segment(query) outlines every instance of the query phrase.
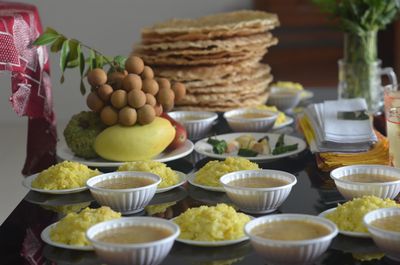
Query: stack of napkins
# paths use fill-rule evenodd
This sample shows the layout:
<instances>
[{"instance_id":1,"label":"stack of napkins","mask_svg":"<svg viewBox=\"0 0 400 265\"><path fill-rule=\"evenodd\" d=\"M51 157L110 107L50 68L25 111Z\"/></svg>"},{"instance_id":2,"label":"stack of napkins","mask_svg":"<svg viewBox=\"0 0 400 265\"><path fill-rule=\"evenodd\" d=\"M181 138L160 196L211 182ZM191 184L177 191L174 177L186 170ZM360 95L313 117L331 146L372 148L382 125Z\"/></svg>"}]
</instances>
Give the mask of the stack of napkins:
<instances>
[{"instance_id":1,"label":"stack of napkins","mask_svg":"<svg viewBox=\"0 0 400 265\"><path fill-rule=\"evenodd\" d=\"M377 141L377 137L374 132L371 120L367 112L367 105L365 99L358 98L356 99L350 99L330 101L326 101L323 103L309 105L305 111L305 123L308 123L308 126L302 126L304 131L307 129L303 128L307 127L313 131L308 133L309 137L306 136L312 152L360 152L369 150L372 144Z\"/></svg>"}]
</instances>

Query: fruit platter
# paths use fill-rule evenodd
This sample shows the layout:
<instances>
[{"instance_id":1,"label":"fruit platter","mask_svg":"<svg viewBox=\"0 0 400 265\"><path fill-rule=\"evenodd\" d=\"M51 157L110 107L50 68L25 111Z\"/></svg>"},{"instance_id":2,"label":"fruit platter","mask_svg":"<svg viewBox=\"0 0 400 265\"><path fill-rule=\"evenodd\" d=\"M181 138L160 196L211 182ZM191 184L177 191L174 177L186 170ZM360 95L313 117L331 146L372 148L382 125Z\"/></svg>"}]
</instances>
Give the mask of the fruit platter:
<instances>
[{"instance_id":1,"label":"fruit platter","mask_svg":"<svg viewBox=\"0 0 400 265\"><path fill-rule=\"evenodd\" d=\"M183 126L171 118L167 112L173 108L175 100L180 100L185 94L185 86L180 83L170 83L166 78L155 80L153 71L149 66L145 66L143 60L135 55L127 58L123 66L118 66L124 71L115 71L107 74L102 68L89 69L87 73L87 81L91 87L91 91L86 98L86 102L90 111L82 111L71 118L63 132L65 145L61 144L58 149L58 157L64 160L78 161L90 166L119 166L123 162L152 159L163 162L173 160L189 154L193 149L193 145L187 138L186 131Z\"/></svg>"}]
</instances>

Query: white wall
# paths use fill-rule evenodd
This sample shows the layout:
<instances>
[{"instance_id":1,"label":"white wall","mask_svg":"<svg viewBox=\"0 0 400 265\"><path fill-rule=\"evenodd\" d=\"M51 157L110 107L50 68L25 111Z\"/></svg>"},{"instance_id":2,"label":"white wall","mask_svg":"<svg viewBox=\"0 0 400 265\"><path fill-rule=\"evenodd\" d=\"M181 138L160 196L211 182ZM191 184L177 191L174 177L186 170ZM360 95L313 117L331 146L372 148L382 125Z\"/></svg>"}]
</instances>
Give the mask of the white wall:
<instances>
[{"instance_id":1,"label":"white wall","mask_svg":"<svg viewBox=\"0 0 400 265\"><path fill-rule=\"evenodd\" d=\"M153 23L174 17L185 18L191 18L213 13L247 8L251 8L251 0L120 0L33 0L24 2L33 4L38 7L44 28L49 25L68 37L75 38L97 49L107 55L128 55L134 42L140 41L140 28ZM60 73L58 65L59 54L50 54L55 111L61 125L74 114L85 109L85 98L79 93L79 75L77 69L67 69L65 84L59 84ZM7 99L10 94L8 78L0 77L0 121L14 121L18 119L11 109Z\"/></svg>"}]
</instances>

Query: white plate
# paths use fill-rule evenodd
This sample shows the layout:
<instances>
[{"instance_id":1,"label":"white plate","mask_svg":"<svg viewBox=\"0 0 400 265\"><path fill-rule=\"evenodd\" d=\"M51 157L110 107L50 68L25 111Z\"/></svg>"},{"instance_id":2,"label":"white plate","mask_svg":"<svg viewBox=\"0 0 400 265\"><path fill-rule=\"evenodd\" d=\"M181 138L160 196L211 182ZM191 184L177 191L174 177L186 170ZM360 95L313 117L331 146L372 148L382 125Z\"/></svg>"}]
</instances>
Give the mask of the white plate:
<instances>
[{"instance_id":1,"label":"white plate","mask_svg":"<svg viewBox=\"0 0 400 265\"><path fill-rule=\"evenodd\" d=\"M368 233L360 232L356 232L341 230L339 228L339 233L350 237L365 238L371 238L371 235ZM327 214L332 212L336 210L336 206L335 208L332 208L320 213L319 216L325 218L325 217Z\"/></svg>"},{"instance_id":2,"label":"white plate","mask_svg":"<svg viewBox=\"0 0 400 265\"><path fill-rule=\"evenodd\" d=\"M287 126L292 124L294 120L292 117L288 116L286 116L285 119L286 120L282 123L278 125L276 123L273 127L274 130L279 129L280 129Z\"/></svg>"},{"instance_id":3,"label":"white plate","mask_svg":"<svg viewBox=\"0 0 400 265\"><path fill-rule=\"evenodd\" d=\"M57 242L52 241L52 240L50 237L50 230L58 223L55 223L50 225L43 230L41 234L41 239L46 243L52 246L61 248L73 250L90 251L94 250L93 246L85 246L73 245L69 245Z\"/></svg>"},{"instance_id":4,"label":"white plate","mask_svg":"<svg viewBox=\"0 0 400 265\"><path fill-rule=\"evenodd\" d=\"M22 181L23 186L33 191L50 194L64 194L75 193L83 191L88 189L86 186L86 185L83 187L68 189L56 190L48 190L44 189L34 188L31 186L33 181L39 174L40 173L29 176Z\"/></svg>"},{"instance_id":5,"label":"white plate","mask_svg":"<svg viewBox=\"0 0 400 265\"><path fill-rule=\"evenodd\" d=\"M188 178L188 182L192 185L206 190L218 192L225 192L224 188L221 186L222 187L208 186L199 184L195 182L195 176L196 172L191 174L190 174Z\"/></svg>"},{"instance_id":6,"label":"white plate","mask_svg":"<svg viewBox=\"0 0 400 265\"><path fill-rule=\"evenodd\" d=\"M301 93L301 95L300 95L302 100L305 100L313 98L314 94L312 91L307 90L303 90Z\"/></svg>"},{"instance_id":7,"label":"white plate","mask_svg":"<svg viewBox=\"0 0 400 265\"><path fill-rule=\"evenodd\" d=\"M117 167L127 162L119 162L109 161L101 158L89 159L82 158L74 155L67 145L63 142L64 143L60 143L57 149L57 156L63 160L75 161L88 166L93 167ZM194 146L190 140L186 140L184 145L174 150L168 152L163 152L153 159L155 161L162 162L166 162L178 159L190 154L193 150Z\"/></svg>"},{"instance_id":8,"label":"white plate","mask_svg":"<svg viewBox=\"0 0 400 265\"><path fill-rule=\"evenodd\" d=\"M306 145L305 141L299 138L293 136L285 135L284 139L285 145L298 144L298 148L296 150L278 155L274 155L270 154L266 155L260 155L253 157L243 157L252 161L261 161L272 160L285 157L288 157L299 153L306 149ZM280 135L281 134L265 133L235 133L219 135L212 137L221 140L225 140L227 143L242 135L252 135L255 139L259 139L268 135L269 139L269 143L272 151L275 144ZM207 143L208 137L196 142L194 149L195 151L203 155L213 158L221 159L225 159L228 157L238 157L238 155L234 153L215 154L212 150L212 146Z\"/></svg>"},{"instance_id":9,"label":"white plate","mask_svg":"<svg viewBox=\"0 0 400 265\"><path fill-rule=\"evenodd\" d=\"M180 186L184 184L187 180L187 176L183 172L175 171L178 175L179 180L178 183L174 184L174 185L162 188L158 188L156 191L156 193L160 193L168 191Z\"/></svg>"},{"instance_id":10,"label":"white plate","mask_svg":"<svg viewBox=\"0 0 400 265\"><path fill-rule=\"evenodd\" d=\"M200 241L184 239L176 238L176 241L186 244L195 246L210 247L215 247L226 246L236 244L249 240L249 237L245 236L238 239L233 240L213 241ZM254 217L250 216L248 216L252 219L254 219ZM177 217L170 219L172 221Z\"/></svg>"}]
</instances>

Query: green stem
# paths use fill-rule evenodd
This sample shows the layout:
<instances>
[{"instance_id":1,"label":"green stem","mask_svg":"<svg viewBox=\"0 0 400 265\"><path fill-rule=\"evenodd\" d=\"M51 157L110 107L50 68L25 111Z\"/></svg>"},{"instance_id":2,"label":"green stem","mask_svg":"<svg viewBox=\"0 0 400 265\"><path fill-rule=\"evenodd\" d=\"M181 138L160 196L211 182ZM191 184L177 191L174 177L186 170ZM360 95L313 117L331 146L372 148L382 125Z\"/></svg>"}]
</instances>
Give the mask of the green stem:
<instances>
[{"instance_id":1,"label":"green stem","mask_svg":"<svg viewBox=\"0 0 400 265\"><path fill-rule=\"evenodd\" d=\"M93 50L95 54L97 54L101 55L104 59L110 66L113 70L118 70L115 67L114 63L111 61L109 59L96 49L93 48L79 41L78 41L82 47L84 47L90 50Z\"/></svg>"}]
</instances>

